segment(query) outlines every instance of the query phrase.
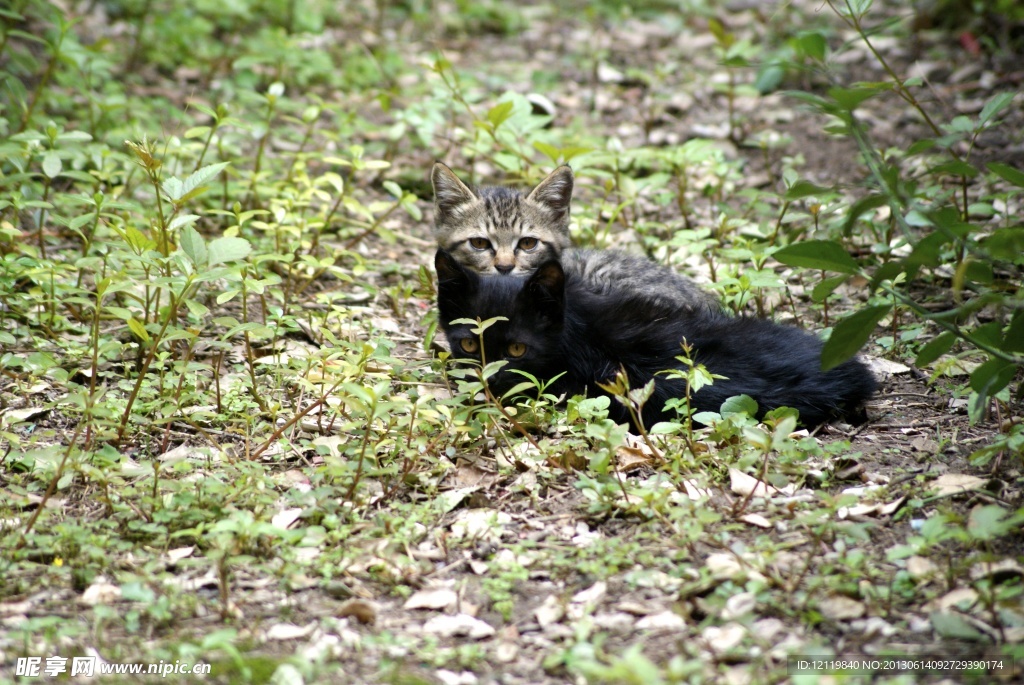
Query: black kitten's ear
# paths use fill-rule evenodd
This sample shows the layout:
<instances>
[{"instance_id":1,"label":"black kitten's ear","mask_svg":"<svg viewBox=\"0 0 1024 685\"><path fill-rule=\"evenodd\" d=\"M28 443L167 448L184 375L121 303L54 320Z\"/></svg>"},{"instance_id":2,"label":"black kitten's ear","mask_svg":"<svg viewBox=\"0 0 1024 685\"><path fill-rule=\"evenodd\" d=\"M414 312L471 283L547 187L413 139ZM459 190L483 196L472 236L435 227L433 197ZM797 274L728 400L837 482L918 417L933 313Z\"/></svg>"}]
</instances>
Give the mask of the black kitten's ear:
<instances>
[{"instance_id":1,"label":"black kitten's ear","mask_svg":"<svg viewBox=\"0 0 1024 685\"><path fill-rule=\"evenodd\" d=\"M552 213L559 216L568 213L573 191L574 177L571 168L567 165L562 165L556 169L531 191L527 199L548 208Z\"/></svg>"},{"instance_id":2,"label":"black kitten's ear","mask_svg":"<svg viewBox=\"0 0 1024 685\"><path fill-rule=\"evenodd\" d=\"M476 282L476 276L463 267L455 258L443 249L438 249L435 255L435 266L439 284L446 287L450 286L462 290L469 290Z\"/></svg>"},{"instance_id":3,"label":"black kitten's ear","mask_svg":"<svg viewBox=\"0 0 1024 685\"><path fill-rule=\"evenodd\" d=\"M471 189L463 183L449 167L440 162L435 162L431 172L431 178L434 194L434 201L439 217L444 217L450 214L457 207L478 198Z\"/></svg>"},{"instance_id":4,"label":"black kitten's ear","mask_svg":"<svg viewBox=\"0 0 1024 685\"><path fill-rule=\"evenodd\" d=\"M533 305L550 315L561 317L564 307L564 285L565 279L564 272L559 262L555 261L548 261L541 265L528 280L524 289L531 299Z\"/></svg>"}]
</instances>

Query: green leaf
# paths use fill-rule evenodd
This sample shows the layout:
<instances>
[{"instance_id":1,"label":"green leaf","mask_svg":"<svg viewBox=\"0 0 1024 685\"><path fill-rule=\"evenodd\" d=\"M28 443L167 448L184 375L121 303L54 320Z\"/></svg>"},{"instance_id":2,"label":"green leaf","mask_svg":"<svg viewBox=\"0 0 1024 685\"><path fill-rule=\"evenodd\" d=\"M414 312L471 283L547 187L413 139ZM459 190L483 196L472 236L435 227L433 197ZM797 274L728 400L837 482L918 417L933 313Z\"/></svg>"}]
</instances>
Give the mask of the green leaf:
<instances>
[{"instance_id":1,"label":"green leaf","mask_svg":"<svg viewBox=\"0 0 1024 685\"><path fill-rule=\"evenodd\" d=\"M222 162L203 167L195 171L184 181L173 177L165 179L162 184L162 188L173 203L180 204L199 194L203 185L222 171L230 164L226 162Z\"/></svg>"},{"instance_id":2,"label":"green leaf","mask_svg":"<svg viewBox=\"0 0 1024 685\"><path fill-rule=\"evenodd\" d=\"M827 278L816 284L812 291L811 296L812 301L816 303L821 303L840 285L848 279L850 275L840 275Z\"/></svg>"},{"instance_id":3,"label":"green leaf","mask_svg":"<svg viewBox=\"0 0 1024 685\"><path fill-rule=\"evenodd\" d=\"M867 341L878 323L891 310L891 305L878 305L865 308L850 315L841 320L834 326L831 336L824 346L822 353L822 370L826 371L853 357Z\"/></svg>"},{"instance_id":4,"label":"green leaf","mask_svg":"<svg viewBox=\"0 0 1024 685\"><path fill-rule=\"evenodd\" d=\"M988 397L992 397L1008 385L1016 371L1016 366L1011 362L1002 359L991 358L973 371L970 378L970 387L981 395Z\"/></svg>"},{"instance_id":5,"label":"green leaf","mask_svg":"<svg viewBox=\"0 0 1024 685\"><path fill-rule=\"evenodd\" d=\"M161 187L167 196L172 202L176 202L182 196L184 183L181 180L174 177L170 177L163 180Z\"/></svg>"},{"instance_id":6,"label":"green leaf","mask_svg":"<svg viewBox=\"0 0 1024 685\"><path fill-rule=\"evenodd\" d=\"M930 364L951 349L957 338L954 333L947 331L940 334L921 349L916 358L914 364L919 367L924 367Z\"/></svg>"},{"instance_id":7,"label":"green leaf","mask_svg":"<svg viewBox=\"0 0 1024 685\"><path fill-rule=\"evenodd\" d=\"M953 160L937 165L928 170L930 173L940 175L944 174L948 175L972 178L976 177L979 173L978 169L974 166L966 162L959 160Z\"/></svg>"},{"instance_id":8,"label":"green leaf","mask_svg":"<svg viewBox=\"0 0 1024 685\"><path fill-rule=\"evenodd\" d=\"M848 112L852 112L863 102L873 97L883 90L887 90L892 87L885 83L885 87L877 84L870 87L844 88L836 87L829 89L828 93L840 106L840 107Z\"/></svg>"},{"instance_id":9,"label":"green leaf","mask_svg":"<svg viewBox=\"0 0 1024 685\"><path fill-rule=\"evenodd\" d=\"M1018 310L1014 315L1004 337L1002 344L1002 350L1009 352L1024 352L1024 310Z\"/></svg>"},{"instance_id":10,"label":"green leaf","mask_svg":"<svg viewBox=\"0 0 1024 685\"><path fill-rule=\"evenodd\" d=\"M92 135L84 131L68 131L62 133L57 136L57 141L62 143L69 142L87 142L93 139Z\"/></svg>"},{"instance_id":11,"label":"green leaf","mask_svg":"<svg viewBox=\"0 0 1024 685\"><path fill-rule=\"evenodd\" d=\"M801 53L819 62L823 62L825 58L827 49L827 42L825 37L822 33L815 31L810 31L799 34L796 39L795 44Z\"/></svg>"},{"instance_id":12,"label":"green leaf","mask_svg":"<svg viewBox=\"0 0 1024 685\"><path fill-rule=\"evenodd\" d=\"M918 367L927 367L931 363L950 350L956 341L956 337L950 330L940 334L933 340L922 348L918 354L918 358L913 360L913 366Z\"/></svg>"},{"instance_id":13,"label":"green leaf","mask_svg":"<svg viewBox=\"0 0 1024 685\"><path fill-rule=\"evenodd\" d=\"M178 202L184 202L199 194L200 188L230 165L228 162L221 162L202 167L190 175L185 181L183 187L183 194Z\"/></svg>"},{"instance_id":14,"label":"green leaf","mask_svg":"<svg viewBox=\"0 0 1024 685\"><path fill-rule=\"evenodd\" d=\"M996 505L975 506L968 515L967 530L971 537L976 540L992 540L1008 533L1009 527L1007 517L1008 512L1001 507Z\"/></svg>"},{"instance_id":15,"label":"green leaf","mask_svg":"<svg viewBox=\"0 0 1024 685\"><path fill-rule=\"evenodd\" d=\"M1024 227L1018 226L998 228L985 238L982 244L992 259L999 259L1019 263L1024 257Z\"/></svg>"},{"instance_id":16,"label":"green leaf","mask_svg":"<svg viewBox=\"0 0 1024 685\"><path fill-rule=\"evenodd\" d=\"M859 270L856 262L840 244L834 241L820 240L808 240L786 246L772 254L777 260L787 265L853 274Z\"/></svg>"},{"instance_id":17,"label":"green leaf","mask_svg":"<svg viewBox=\"0 0 1024 685\"><path fill-rule=\"evenodd\" d=\"M539 141L534 141L533 147L550 159L555 165L559 161L560 155L560 151L555 146Z\"/></svg>"},{"instance_id":18,"label":"green leaf","mask_svg":"<svg viewBox=\"0 0 1024 685\"><path fill-rule=\"evenodd\" d=\"M978 127L984 126L994 117L1009 105L1015 97L1016 93L1011 91L999 93L986 103L981 112L978 119Z\"/></svg>"},{"instance_id":19,"label":"green leaf","mask_svg":"<svg viewBox=\"0 0 1024 685\"><path fill-rule=\"evenodd\" d=\"M223 263L241 260L248 256L251 251L251 247L249 243L246 239L238 237L221 237L210 242L208 249L208 265L212 266Z\"/></svg>"},{"instance_id":20,"label":"green leaf","mask_svg":"<svg viewBox=\"0 0 1024 685\"><path fill-rule=\"evenodd\" d=\"M505 101L498 104L489 109L486 119L496 129L504 122L512 116L514 105L513 101Z\"/></svg>"},{"instance_id":21,"label":"green leaf","mask_svg":"<svg viewBox=\"0 0 1024 685\"><path fill-rule=\"evenodd\" d=\"M958 614L943 612L933 612L930 616L930 620L936 633L942 637L960 640L983 641L986 637Z\"/></svg>"},{"instance_id":22,"label":"green leaf","mask_svg":"<svg viewBox=\"0 0 1024 685\"><path fill-rule=\"evenodd\" d=\"M817 185L805 180L799 180L787 189L784 197L786 201L791 201L813 196L821 196L833 193L832 189Z\"/></svg>"},{"instance_id":23,"label":"green leaf","mask_svg":"<svg viewBox=\"0 0 1024 685\"><path fill-rule=\"evenodd\" d=\"M848 236L852 234L852 228L855 222L864 214L887 204L887 200L883 195L877 194L870 194L854 202L850 207L843 225L843 235Z\"/></svg>"},{"instance_id":24,"label":"green leaf","mask_svg":"<svg viewBox=\"0 0 1024 685\"><path fill-rule=\"evenodd\" d=\"M201 217L195 214L183 214L175 217L168 225L168 230L175 231L187 225L191 225Z\"/></svg>"},{"instance_id":25,"label":"green leaf","mask_svg":"<svg viewBox=\"0 0 1024 685\"><path fill-rule=\"evenodd\" d=\"M776 62L772 62L764 65L759 70L754 83L754 88L761 94L766 94L775 91L782 83L786 74L786 70L783 64Z\"/></svg>"},{"instance_id":26,"label":"green leaf","mask_svg":"<svg viewBox=\"0 0 1024 685\"><path fill-rule=\"evenodd\" d=\"M728 398L721 404L721 416L744 413L752 417L756 416L758 409L758 404L754 399L747 395L739 395Z\"/></svg>"},{"instance_id":27,"label":"green leaf","mask_svg":"<svg viewBox=\"0 0 1024 685\"><path fill-rule=\"evenodd\" d=\"M42 162L42 168L43 172L47 177L52 179L59 175L62 169L62 161L57 152L53 151L48 151L44 156Z\"/></svg>"},{"instance_id":28,"label":"green leaf","mask_svg":"<svg viewBox=\"0 0 1024 685\"><path fill-rule=\"evenodd\" d=\"M1024 188L1024 172L1005 164L992 162L987 165L988 170L1012 184L1018 187Z\"/></svg>"},{"instance_id":29,"label":"green leaf","mask_svg":"<svg viewBox=\"0 0 1024 685\"><path fill-rule=\"evenodd\" d=\"M595 148L583 146L568 146L560 150L562 157L565 162L568 162L577 156L591 152Z\"/></svg>"},{"instance_id":30,"label":"green leaf","mask_svg":"<svg viewBox=\"0 0 1024 685\"><path fill-rule=\"evenodd\" d=\"M150 336L142 323L133 317L127 320L127 324L132 333L133 333L144 342L148 343L150 340Z\"/></svg>"},{"instance_id":31,"label":"green leaf","mask_svg":"<svg viewBox=\"0 0 1024 685\"><path fill-rule=\"evenodd\" d=\"M208 257L209 256L205 242L201 235L189 224L181 232L179 240L179 246L190 260L197 268L201 268L207 265Z\"/></svg>"}]
</instances>

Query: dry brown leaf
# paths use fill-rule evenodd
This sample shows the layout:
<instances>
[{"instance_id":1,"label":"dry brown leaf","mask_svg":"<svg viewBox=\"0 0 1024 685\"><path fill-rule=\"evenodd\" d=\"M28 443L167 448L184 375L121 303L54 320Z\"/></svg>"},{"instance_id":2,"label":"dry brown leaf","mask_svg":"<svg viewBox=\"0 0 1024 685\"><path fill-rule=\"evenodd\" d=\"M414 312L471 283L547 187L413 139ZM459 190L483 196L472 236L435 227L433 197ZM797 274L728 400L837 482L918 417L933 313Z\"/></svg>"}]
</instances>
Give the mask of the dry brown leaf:
<instances>
[{"instance_id":1,"label":"dry brown leaf","mask_svg":"<svg viewBox=\"0 0 1024 685\"><path fill-rule=\"evenodd\" d=\"M638 630L665 631L678 631L686 628L686 622L683 617L671 611L663 611L658 613L649 615L637 621L636 626Z\"/></svg>"},{"instance_id":2,"label":"dry brown leaf","mask_svg":"<svg viewBox=\"0 0 1024 685\"><path fill-rule=\"evenodd\" d=\"M866 610L864 604L858 600L841 595L833 595L822 600L818 606L818 610L826 617L833 620L847 620L859 618L865 614Z\"/></svg>"},{"instance_id":3,"label":"dry brown leaf","mask_svg":"<svg viewBox=\"0 0 1024 685\"><path fill-rule=\"evenodd\" d=\"M121 587L113 584L104 578L99 578L84 591L79 599L79 603L87 606L108 605L120 599L122 596Z\"/></svg>"},{"instance_id":4,"label":"dry brown leaf","mask_svg":"<svg viewBox=\"0 0 1024 685\"><path fill-rule=\"evenodd\" d=\"M435 587L417 591L407 599L402 608L408 610L419 609L440 610L455 606L458 600L458 596L456 592L449 587Z\"/></svg>"},{"instance_id":5,"label":"dry brown leaf","mask_svg":"<svg viewBox=\"0 0 1024 685\"><path fill-rule=\"evenodd\" d=\"M368 601L360 599L353 599L345 602L337 608L336 616L340 618L354 617L360 624L369 625L375 623L378 611L375 605Z\"/></svg>"},{"instance_id":6,"label":"dry brown leaf","mask_svg":"<svg viewBox=\"0 0 1024 685\"><path fill-rule=\"evenodd\" d=\"M495 629L487 623L466 614L436 616L427 621L423 626L423 630L428 633L439 635L443 637L468 637L472 639L483 639L495 635Z\"/></svg>"},{"instance_id":7,"label":"dry brown leaf","mask_svg":"<svg viewBox=\"0 0 1024 685\"><path fill-rule=\"evenodd\" d=\"M317 622L313 621L305 626L300 626L290 623L280 623L272 625L265 633L265 639L269 641L283 641L301 639L309 636L317 627Z\"/></svg>"},{"instance_id":8,"label":"dry brown leaf","mask_svg":"<svg viewBox=\"0 0 1024 685\"><path fill-rule=\"evenodd\" d=\"M763 516L755 514L746 514L739 517L739 520L744 522L761 528L768 529L773 528L773 523Z\"/></svg>"},{"instance_id":9,"label":"dry brown leaf","mask_svg":"<svg viewBox=\"0 0 1024 685\"><path fill-rule=\"evenodd\" d=\"M272 517L271 522L273 526L284 529L288 528L296 522L302 516L303 508L290 508L279 512Z\"/></svg>"},{"instance_id":10,"label":"dry brown leaf","mask_svg":"<svg viewBox=\"0 0 1024 685\"><path fill-rule=\"evenodd\" d=\"M623 474L632 472L641 468L654 464L657 459L637 448L621 445L615 450L616 462L616 470Z\"/></svg>"},{"instance_id":11,"label":"dry brown leaf","mask_svg":"<svg viewBox=\"0 0 1024 685\"><path fill-rule=\"evenodd\" d=\"M535 617L542 628L546 628L551 625L560 621L565 615L565 607L562 601L556 595L550 595L533 612Z\"/></svg>"},{"instance_id":12,"label":"dry brown leaf","mask_svg":"<svg viewBox=\"0 0 1024 685\"><path fill-rule=\"evenodd\" d=\"M954 607L966 610L975 604L978 598L977 592L970 588L957 588L943 596L935 599L923 605L922 609L929 612L934 611L946 611Z\"/></svg>"},{"instance_id":13,"label":"dry brown leaf","mask_svg":"<svg viewBox=\"0 0 1024 685\"><path fill-rule=\"evenodd\" d=\"M731 489L733 493L745 497L749 495L764 497L770 496L778 492L777 489L735 468L730 468L729 472Z\"/></svg>"},{"instance_id":14,"label":"dry brown leaf","mask_svg":"<svg viewBox=\"0 0 1024 685\"><path fill-rule=\"evenodd\" d=\"M986 482L986 480L982 478L965 474L951 473L947 473L940 476L932 482L931 487L934 488L936 497L945 497L953 495L965 493L971 491L981 489Z\"/></svg>"},{"instance_id":15,"label":"dry brown leaf","mask_svg":"<svg viewBox=\"0 0 1024 685\"><path fill-rule=\"evenodd\" d=\"M746 635L747 631L743 626L737 623L730 623L722 626L710 626L704 630L702 637L708 649L715 653L720 654L724 653L738 646Z\"/></svg>"},{"instance_id":16,"label":"dry brown leaf","mask_svg":"<svg viewBox=\"0 0 1024 685\"><path fill-rule=\"evenodd\" d=\"M990 578L997 582L1004 582L1007 580L1024 576L1024 567L1014 559L1007 558L996 562L981 562L971 566L970 575L973 580L979 580L983 578Z\"/></svg>"}]
</instances>

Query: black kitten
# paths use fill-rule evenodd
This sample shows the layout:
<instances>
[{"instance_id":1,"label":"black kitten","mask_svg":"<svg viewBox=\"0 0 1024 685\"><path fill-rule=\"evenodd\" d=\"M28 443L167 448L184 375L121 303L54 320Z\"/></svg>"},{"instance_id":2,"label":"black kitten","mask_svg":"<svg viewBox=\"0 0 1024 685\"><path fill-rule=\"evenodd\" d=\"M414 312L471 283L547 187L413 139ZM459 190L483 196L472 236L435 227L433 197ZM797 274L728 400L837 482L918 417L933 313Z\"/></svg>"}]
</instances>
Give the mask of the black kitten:
<instances>
[{"instance_id":1,"label":"black kitten","mask_svg":"<svg viewBox=\"0 0 1024 685\"><path fill-rule=\"evenodd\" d=\"M482 276L464 267L441 249L434 260L438 276L440 321L455 357L491 362L505 359L508 363L488 381L499 396L525 379L512 370L526 371L542 381L564 374L548 388L554 395L605 394L597 383L612 381L621 368L626 371L631 388L639 388L654 378L655 390L643 409L644 426L674 417L663 409L667 399L686 395L686 380L666 378L660 371L684 367L678 360L683 340L693 347L692 358L712 373L727 376L697 391L690 400L693 410L718 412L725 399L745 393L758 403L759 415L783 405L799 410L802 424L814 426L834 418L854 415L875 390L875 379L860 361L849 360L826 372L821 371L821 341L808 332L755 318L733 318L708 307L687 307L641 292L593 288L569 262L565 270L556 260L542 264L530 277ZM487 320L498 315L508 318L487 328L481 341L468 325L451 323L459 318ZM609 416L620 423L630 419L626 408L613 400Z\"/></svg>"}]
</instances>

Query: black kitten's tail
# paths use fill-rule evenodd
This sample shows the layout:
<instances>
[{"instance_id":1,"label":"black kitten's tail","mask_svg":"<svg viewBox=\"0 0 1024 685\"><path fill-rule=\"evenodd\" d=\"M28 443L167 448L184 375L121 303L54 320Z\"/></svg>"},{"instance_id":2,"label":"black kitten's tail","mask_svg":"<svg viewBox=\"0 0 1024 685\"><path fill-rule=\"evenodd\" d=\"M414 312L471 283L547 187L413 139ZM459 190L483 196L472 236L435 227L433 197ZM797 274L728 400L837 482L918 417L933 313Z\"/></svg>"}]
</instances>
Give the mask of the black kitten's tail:
<instances>
[{"instance_id":1,"label":"black kitten's tail","mask_svg":"<svg viewBox=\"0 0 1024 685\"><path fill-rule=\"evenodd\" d=\"M799 410L801 423L813 427L836 417L854 421L863 417L862 405L876 390L877 382L862 361L851 359L827 371L821 371L821 352L823 344L816 336L798 329L759 319L715 317L712 321L699 326L700 333L688 342L695 348L695 361L706 366L710 372L727 376L700 390L692 397L696 410L719 411L723 400L744 393L758 402L760 415L782 405Z\"/></svg>"}]
</instances>

